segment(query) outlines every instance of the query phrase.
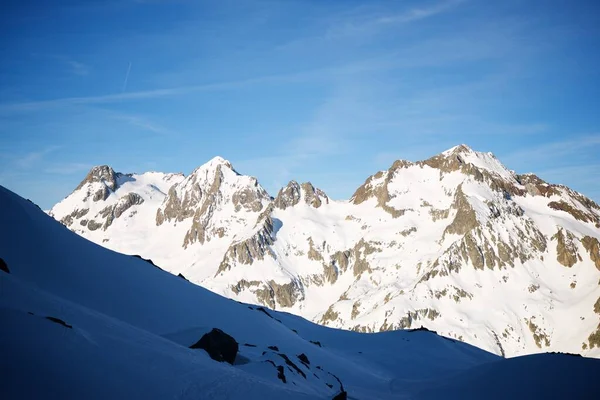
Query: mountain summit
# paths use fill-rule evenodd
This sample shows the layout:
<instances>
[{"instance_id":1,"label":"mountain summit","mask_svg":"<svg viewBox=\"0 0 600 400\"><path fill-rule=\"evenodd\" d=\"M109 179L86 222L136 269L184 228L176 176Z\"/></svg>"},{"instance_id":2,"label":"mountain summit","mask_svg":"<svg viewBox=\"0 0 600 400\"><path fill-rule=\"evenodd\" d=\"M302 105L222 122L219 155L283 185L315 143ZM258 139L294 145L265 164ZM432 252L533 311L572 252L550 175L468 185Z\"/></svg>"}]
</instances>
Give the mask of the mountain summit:
<instances>
[{"instance_id":1,"label":"mountain summit","mask_svg":"<svg viewBox=\"0 0 600 400\"><path fill-rule=\"evenodd\" d=\"M600 207L590 199L562 185L551 184L532 174L520 175L506 168L493 154L475 151L461 144L428 159L415 162L401 160L367 178L348 201L335 201L310 183L289 182L273 199L254 178L238 173L229 162L218 156L186 176L171 174L120 174L104 167L92 171L74 192L51 210L51 214L75 232L114 250L153 259L166 269L225 296L295 313L324 325L366 332L425 327L505 356L552 350L600 356Z\"/></svg>"}]
</instances>

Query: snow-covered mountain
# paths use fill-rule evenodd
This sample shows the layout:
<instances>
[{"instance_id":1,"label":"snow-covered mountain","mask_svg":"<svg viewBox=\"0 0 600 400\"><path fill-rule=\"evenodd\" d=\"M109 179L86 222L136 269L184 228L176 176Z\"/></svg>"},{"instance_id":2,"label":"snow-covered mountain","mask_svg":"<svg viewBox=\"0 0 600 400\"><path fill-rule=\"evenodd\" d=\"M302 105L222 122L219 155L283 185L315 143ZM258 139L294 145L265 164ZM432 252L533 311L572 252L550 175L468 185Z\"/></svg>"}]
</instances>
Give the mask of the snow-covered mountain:
<instances>
[{"instance_id":1,"label":"snow-covered mountain","mask_svg":"<svg viewBox=\"0 0 600 400\"><path fill-rule=\"evenodd\" d=\"M378 172L367 179L348 201L335 201L309 183L290 182L273 200L254 178L238 174L229 162L218 157L201 166L189 176L153 173L134 175L117 174L109 167L96 167L73 193L53 208L49 214L79 234L110 249L150 258L167 270L227 297L294 313L324 325L364 332L375 332L423 326L498 354L509 356L547 351L561 351L600 357L600 207L585 196L566 187L548 183L531 174L519 175L509 170L490 153L480 153L462 144L422 162L396 161L388 170Z\"/></svg>"},{"instance_id":2,"label":"snow-covered mountain","mask_svg":"<svg viewBox=\"0 0 600 400\"><path fill-rule=\"evenodd\" d=\"M146 260L113 252L76 235L52 219L33 204L0 186L0 317L2 324L0 331L0 399L106 398L183 399L395 399L399 398L436 399L443 397L469 399L593 398L600 389L600 360L561 354L545 354L505 359L456 340L442 337L425 330L406 330L369 334L326 328L290 314L232 301L166 272ZM140 184L136 193L155 194L141 184L142 178L130 176ZM136 216L128 212L125 217L131 223ZM135 202L130 208L142 207L145 202ZM107 225L107 231L121 221L117 216L115 224ZM114 193L120 189L118 184L109 189Z\"/></svg>"}]
</instances>

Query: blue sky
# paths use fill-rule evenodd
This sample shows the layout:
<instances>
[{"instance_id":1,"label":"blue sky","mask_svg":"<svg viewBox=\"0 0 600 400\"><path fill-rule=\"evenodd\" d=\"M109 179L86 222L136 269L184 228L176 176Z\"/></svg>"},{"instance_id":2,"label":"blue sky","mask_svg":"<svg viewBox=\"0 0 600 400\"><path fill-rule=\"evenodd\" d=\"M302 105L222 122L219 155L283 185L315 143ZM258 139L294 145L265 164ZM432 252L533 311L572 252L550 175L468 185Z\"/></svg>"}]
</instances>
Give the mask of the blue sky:
<instances>
[{"instance_id":1,"label":"blue sky","mask_svg":"<svg viewBox=\"0 0 600 400\"><path fill-rule=\"evenodd\" d=\"M231 1L140 0L104 1L8 1L0 14L0 183L47 209L72 191L92 165L107 164L122 172L164 171L188 173L217 154L230 160L239 172L256 176L272 195L290 180L311 181L336 199L348 198L370 173L387 168L395 159L421 160L462 142L480 151L492 151L510 168L522 172L534 172L552 182L566 184L600 201L600 4L596 1L502 1L452 0L412 1Z\"/></svg>"}]
</instances>

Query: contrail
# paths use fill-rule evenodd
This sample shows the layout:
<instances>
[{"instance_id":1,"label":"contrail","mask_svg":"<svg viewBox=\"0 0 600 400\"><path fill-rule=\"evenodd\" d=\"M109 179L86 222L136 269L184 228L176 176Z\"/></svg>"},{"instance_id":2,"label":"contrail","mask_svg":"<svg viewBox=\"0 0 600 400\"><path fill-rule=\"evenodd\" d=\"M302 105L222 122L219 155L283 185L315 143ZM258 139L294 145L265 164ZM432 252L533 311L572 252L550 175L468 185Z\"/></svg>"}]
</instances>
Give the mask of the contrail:
<instances>
[{"instance_id":1,"label":"contrail","mask_svg":"<svg viewBox=\"0 0 600 400\"><path fill-rule=\"evenodd\" d=\"M130 72L132 64L130 61L129 63L125 79L123 85L122 92L125 92L128 80L128 79Z\"/></svg>"}]
</instances>

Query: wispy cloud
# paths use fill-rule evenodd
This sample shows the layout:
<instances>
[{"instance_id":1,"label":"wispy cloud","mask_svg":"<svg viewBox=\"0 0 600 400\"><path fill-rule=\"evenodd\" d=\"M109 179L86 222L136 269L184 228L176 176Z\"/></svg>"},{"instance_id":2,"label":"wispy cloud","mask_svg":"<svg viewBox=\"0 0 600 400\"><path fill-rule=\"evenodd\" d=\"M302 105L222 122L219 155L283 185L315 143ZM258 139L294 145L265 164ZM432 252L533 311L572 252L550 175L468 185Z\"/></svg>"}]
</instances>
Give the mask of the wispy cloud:
<instances>
[{"instance_id":1,"label":"wispy cloud","mask_svg":"<svg viewBox=\"0 0 600 400\"><path fill-rule=\"evenodd\" d=\"M49 146L41 150L37 151L30 152L22 156L16 158L15 164L18 168L25 169L29 169L39 162L47 155L61 148L61 146L57 146Z\"/></svg>"},{"instance_id":2,"label":"wispy cloud","mask_svg":"<svg viewBox=\"0 0 600 400\"><path fill-rule=\"evenodd\" d=\"M195 92L235 89L248 85L263 83L268 83L298 79L302 79L310 76L315 73L327 72L323 70L319 69L305 72L262 76L254 78L240 80L184 86L169 88L144 90L140 91L112 94L93 96L61 98L49 100L0 104L0 113L25 112L67 105L102 104L119 102L123 101L147 99L182 95Z\"/></svg>"},{"instance_id":3,"label":"wispy cloud","mask_svg":"<svg viewBox=\"0 0 600 400\"><path fill-rule=\"evenodd\" d=\"M85 76L90 73L90 69L89 65L74 59L69 56L58 54L33 53L31 56L36 58L40 58L48 60L53 60L65 66L70 73L76 75L81 76Z\"/></svg>"},{"instance_id":4,"label":"wispy cloud","mask_svg":"<svg viewBox=\"0 0 600 400\"><path fill-rule=\"evenodd\" d=\"M120 114L115 116L112 118L123 121L134 127L140 128L144 130L163 135L174 135L173 131L158 124L152 121L145 117L136 115L122 115Z\"/></svg>"},{"instance_id":5,"label":"wispy cloud","mask_svg":"<svg viewBox=\"0 0 600 400\"><path fill-rule=\"evenodd\" d=\"M89 74L89 68L87 65L77 61L71 60L66 60L67 65L69 65L73 74L81 76L85 76Z\"/></svg>"},{"instance_id":6,"label":"wispy cloud","mask_svg":"<svg viewBox=\"0 0 600 400\"><path fill-rule=\"evenodd\" d=\"M541 145L520 150L502 156L506 163L522 164L525 161L530 164L551 162L555 164L562 162L566 162L575 164L581 161L583 151L587 152L600 153L600 134L591 134L589 135L577 136L567 140L546 143Z\"/></svg>"},{"instance_id":7,"label":"wispy cloud","mask_svg":"<svg viewBox=\"0 0 600 400\"><path fill-rule=\"evenodd\" d=\"M65 175L78 174L87 171L91 168L91 165L86 163L60 163L56 164L51 164L42 171L49 174Z\"/></svg>"},{"instance_id":8,"label":"wispy cloud","mask_svg":"<svg viewBox=\"0 0 600 400\"><path fill-rule=\"evenodd\" d=\"M456 7L465 2L465 0L452 0L450 1L446 1L435 4L429 7L421 8L413 8L394 15L391 15L378 18L375 22L379 24L387 24L406 23L425 19L448 11Z\"/></svg>"},{"instance_id":9,"label":"wispy cloud","mask_svg":"<svg viewBox=\"0 0 600 400\"><path fill-rule=\"evenodd\" d=\"M389 27L393 27L415 22L429 18L451 11L467 0L449 0L436 3L426 7L415 7L402 10L398 12L383 14L379 12L369 13L365 15L363 10L358 10L357 15L351 16L347 16L340 20L335 20L327 31L325 37L329 39L339 39L345 37L378 33L381 30Z\"/></svg>"}]
</instances>

